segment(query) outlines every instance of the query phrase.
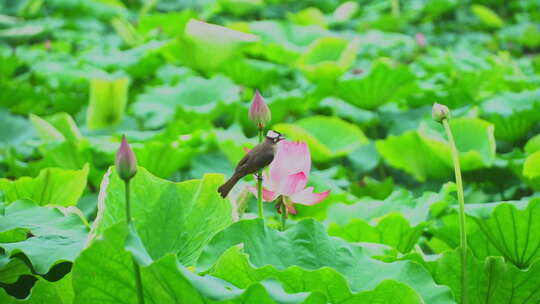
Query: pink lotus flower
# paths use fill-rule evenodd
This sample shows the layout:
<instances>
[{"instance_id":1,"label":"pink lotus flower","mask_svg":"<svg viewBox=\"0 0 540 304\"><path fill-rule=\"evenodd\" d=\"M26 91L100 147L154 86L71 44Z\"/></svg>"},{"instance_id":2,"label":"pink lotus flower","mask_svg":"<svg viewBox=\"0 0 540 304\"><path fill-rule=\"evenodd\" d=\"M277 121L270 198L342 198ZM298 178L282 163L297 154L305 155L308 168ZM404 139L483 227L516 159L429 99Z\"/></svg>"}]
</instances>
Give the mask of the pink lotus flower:
<instances>
[{"instance_id":1,"label":"pink lotus flower","mask_svg":"<svg viewBox=\"0 0 540 304\"><path fill-rule=\"evenodd\" d=\"M269 174L263 173L263 200L269 202L274 200L281 195L289 213L294 214L298 213L293 204L314 205L325 199L329 195L330 190L320 193L313 193L314 187L306 187L311 165L310 153L307 144L303 142L292 142L284 140L278 143L276 154L273 161L269 167ZM257 197L257 189L249 186L249 190Z\"/></svg>"}]
</instances>

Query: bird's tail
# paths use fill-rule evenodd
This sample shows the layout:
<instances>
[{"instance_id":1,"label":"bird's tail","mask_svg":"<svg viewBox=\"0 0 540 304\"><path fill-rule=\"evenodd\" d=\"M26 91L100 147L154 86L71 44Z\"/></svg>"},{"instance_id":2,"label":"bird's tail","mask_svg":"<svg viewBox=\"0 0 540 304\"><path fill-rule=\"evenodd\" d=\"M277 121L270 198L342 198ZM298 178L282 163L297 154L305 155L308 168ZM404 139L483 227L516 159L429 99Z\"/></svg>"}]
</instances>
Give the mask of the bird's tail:
<instances>
[{"instance_id":1,"label":"bird's tail","mask_svg":"<svg viewBox=\"0 0 540 304\"><path fill-rule=\"evenodd\" d=\"M222 185L218 188L218 191L223 198L225 198L238 181L241 179L241 176L234 174L233 176Z\"/></svg>"}]
</instances>

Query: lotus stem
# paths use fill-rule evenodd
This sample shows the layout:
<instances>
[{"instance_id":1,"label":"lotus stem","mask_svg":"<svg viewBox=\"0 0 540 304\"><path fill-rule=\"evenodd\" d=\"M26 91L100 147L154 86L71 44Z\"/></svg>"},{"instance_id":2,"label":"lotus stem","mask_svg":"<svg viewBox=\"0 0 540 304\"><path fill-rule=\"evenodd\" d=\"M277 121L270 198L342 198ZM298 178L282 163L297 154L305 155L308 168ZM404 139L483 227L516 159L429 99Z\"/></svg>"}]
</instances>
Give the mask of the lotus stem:
<instances>
[{"instance_id":1,"label":"lotus stem","mask_svg":"<svg viewBox=\"0 0 540 304\"><path fill-rule=\"evenodd\" d=\"M262 184L263 178L263 169L260 169L258 173L257 184L257 188L258 196L257 194L258 204L258 217L262 219L264 219L264 215L263 194L263 188ZM263 138L264 128L263 127L259 127L258 135L259 143L263 142Z\"/></svg>"},{"instance_id":2,"label":"lotus stem","mask_svg":"<svg viewBox=\"0 0 540 304\"><path fill-rule=\"evenodd\" d=\"M140 304L144 304L143 286L141 277L140 268L132 255L132 260L136 285L138 302ZM130 185L129 180L125 180L125 190L126 212L126 218L128 226L132 225L131 219L130 200Z\"/></svg>"},{"instance_id":3,"label":"lotus stem","mask_svg":"<svg viewBox=\"0 0 540 304\"><path fill-rule=\"evenodd\" d=\"M400 15L400 5L399 0L391 0L391 12L393 17L399 17Z\"/></svg>"},{"instance_id":4,"label":"lotus stem","mask_svg":"<svg viewBox=\"0 0 540 304\"><path fill-rule=\"evenodd\" d=\"M281 196L281 201L280 205L281 213L281 231L285 231L286 227L287 211L287 209L284 200L283 196Z\"/></svg>"},{"instance_id":5,"label":"lotus stem","mask_svg":"<svg viewBox=\"0 0 540 304\"><path fill-rule=\"evenodd\" d=\"M467 241L466 230L465 209L463 185L459 157L459 153L455 144L454 138L447 118L443 118L442 122L448 138L451 148L453 162L455 174L459 207L459 216L460 238L461 262L461 304L468 304L467 297L468 282L467 269Z\"/></svg>"}]
</instances>

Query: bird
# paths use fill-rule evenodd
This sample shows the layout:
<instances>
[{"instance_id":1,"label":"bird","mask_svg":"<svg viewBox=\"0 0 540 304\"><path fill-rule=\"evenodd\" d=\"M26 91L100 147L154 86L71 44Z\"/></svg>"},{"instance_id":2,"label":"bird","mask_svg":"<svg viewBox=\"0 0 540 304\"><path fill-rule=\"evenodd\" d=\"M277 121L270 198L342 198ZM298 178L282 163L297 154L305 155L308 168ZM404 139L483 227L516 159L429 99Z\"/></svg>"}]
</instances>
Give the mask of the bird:
<instances>
[{"instance_id":1,"label":"bird","mask_svg":"<svg viewBox=\"0 0 540 304\"><path fill-rule=\"evenodd\" d=\"M244 156L237 165L233 175L222 185L217 190L224 199L228 194L240 179L249 174L252 174L267 166L273 161L277 145L277 143L286 138L280 133L270 129L266 135L265 140L257 145Z\"/></svg>"}]
</instances>

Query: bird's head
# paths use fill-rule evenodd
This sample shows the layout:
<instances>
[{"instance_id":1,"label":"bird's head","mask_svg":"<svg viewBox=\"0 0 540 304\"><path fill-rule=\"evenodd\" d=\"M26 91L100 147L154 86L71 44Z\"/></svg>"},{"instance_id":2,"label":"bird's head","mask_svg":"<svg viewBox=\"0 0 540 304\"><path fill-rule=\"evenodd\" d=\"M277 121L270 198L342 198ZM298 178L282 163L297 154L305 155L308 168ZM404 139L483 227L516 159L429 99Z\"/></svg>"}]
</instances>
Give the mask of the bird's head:
<instances>
[{"instance_id":1,"label":"bird's head","mask_svg":"<svg viewBox=\"0 0 540 304\"><path fill-rule=\"evenodd\" d=\"M268 140L275 144L284 139L285 139L285 136L282 134L278 132L273 130L269 130L267 133L266 138Z\"/></svg>"}]
</instances>

